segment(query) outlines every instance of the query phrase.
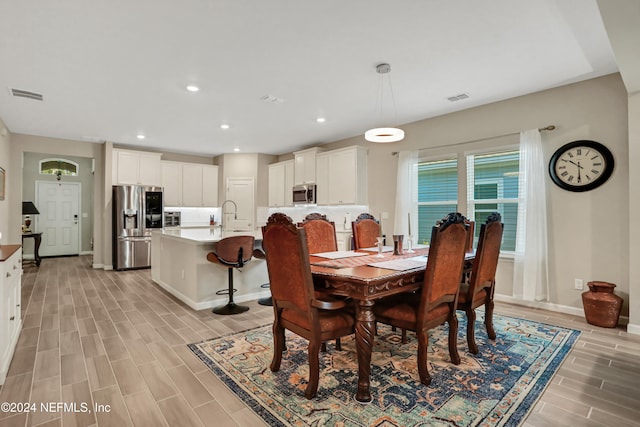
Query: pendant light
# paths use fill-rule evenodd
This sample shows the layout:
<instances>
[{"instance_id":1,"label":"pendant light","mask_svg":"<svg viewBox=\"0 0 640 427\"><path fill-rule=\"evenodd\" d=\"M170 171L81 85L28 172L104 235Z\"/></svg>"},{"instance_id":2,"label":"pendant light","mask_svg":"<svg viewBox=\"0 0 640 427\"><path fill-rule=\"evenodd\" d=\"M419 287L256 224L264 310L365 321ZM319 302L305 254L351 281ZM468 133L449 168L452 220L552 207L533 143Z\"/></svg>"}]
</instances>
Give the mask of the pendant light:
<instances>
[{"instance_id":1,"label":"pendant light","mask_svg":"<svg viewBox=\"0 0 640 427\"><path fill-rule=\"evenodd\" d=\"M389 127L371 129L365 132L365 138L367 141L379 143L387 143L401 141L404 137L404 132L402 129ZM380 80L377 97L377 103L380 108L380 116L382 116L382 107L384 99L384 77L387 76L387 80L394 111L394 115L397 115L395 102L389 74L391 70L390 64L382 63L376 66L376 71L380 76Z\"/></svg>"}]
</instances>

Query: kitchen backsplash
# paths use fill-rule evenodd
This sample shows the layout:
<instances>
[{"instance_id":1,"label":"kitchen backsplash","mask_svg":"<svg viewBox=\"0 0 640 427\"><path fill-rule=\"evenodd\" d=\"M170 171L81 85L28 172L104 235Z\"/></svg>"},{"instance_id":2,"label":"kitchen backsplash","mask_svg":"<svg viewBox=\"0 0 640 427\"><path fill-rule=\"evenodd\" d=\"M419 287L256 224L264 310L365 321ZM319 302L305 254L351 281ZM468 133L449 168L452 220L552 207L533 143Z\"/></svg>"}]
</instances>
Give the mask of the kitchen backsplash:
<instances>
[{"instance_id":1,"label":"kitchen backsplash","mask_svg":"<svg viewBox=\"0 0 640 427\"><path fill-rule=\"evenodd\" d=\"M294 222L301 222L307 214L315 212L326 215L329 220L335 222L336 232L347 231L351 232L351 221L355 220L361 213L369 212L369 205L351 205L347 206L308 206L294 207L272 208L263 208L268 210L268 215L258 215L257 221L259 225L263 225L270 214L277 212L282 212L291 217Z\"/></svg>"},{"instance_id":2,"label":"kitchen backsplash","mask_svg":"<svg viewBox=\"0 0 640 427\"><path fill-rule=\"evenodd\" d=\"M180 212L181 227L204 227L210 225L210 218L213 214L216 224L219 224L220 218L220 207L210 208L201 208L179 207L173 207L171 208L165 208L165 212L169 211L174 212Z\"/></svg>"},{"instance_id":3,"label":"kitchen backsplash","mask_svg":"<svg viewBox=\"0 0 640 427\"><path fill-rule=\"evenodd\" d=\"M278 212L282 212L290 216L295 223L302 221L307 214L315 212L326 215L329 220L335 223L337 232L347 231L351 232L351 221L355 220L359 214L370 211L368 205L350 205L348 206L308 206L276 208L262 207L257 207L256 220L256 226L259 227L265 225L268 218L272 213ZM181 227L204 227L209 226L210 216L214 216L216 224L219 224L221 211L219 207L209 208L170 207L164 210L168 212L180 212ZM374 213L375 217L379 216Z\"/></svg>"}]
</instances>

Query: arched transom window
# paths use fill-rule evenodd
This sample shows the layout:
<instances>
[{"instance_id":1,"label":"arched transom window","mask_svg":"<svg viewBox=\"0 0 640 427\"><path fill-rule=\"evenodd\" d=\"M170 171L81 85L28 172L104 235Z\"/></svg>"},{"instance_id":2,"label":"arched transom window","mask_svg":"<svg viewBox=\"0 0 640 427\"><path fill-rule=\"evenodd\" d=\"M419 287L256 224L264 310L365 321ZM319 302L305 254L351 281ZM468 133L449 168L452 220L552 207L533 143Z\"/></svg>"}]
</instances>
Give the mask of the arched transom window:
<instances>
[{"instance_id":1,"label":"arched transom window","mask_svg":"<svg viewBox=\"0 0 640 427\"><path fill-rule=\"evenodd\" d=\"M70 160L53 158L48 159L40 160L39 165L39 170L40 174L50 175L54 175L77 176L79 171L79 164Z\"/></svg>"}]
</instances>

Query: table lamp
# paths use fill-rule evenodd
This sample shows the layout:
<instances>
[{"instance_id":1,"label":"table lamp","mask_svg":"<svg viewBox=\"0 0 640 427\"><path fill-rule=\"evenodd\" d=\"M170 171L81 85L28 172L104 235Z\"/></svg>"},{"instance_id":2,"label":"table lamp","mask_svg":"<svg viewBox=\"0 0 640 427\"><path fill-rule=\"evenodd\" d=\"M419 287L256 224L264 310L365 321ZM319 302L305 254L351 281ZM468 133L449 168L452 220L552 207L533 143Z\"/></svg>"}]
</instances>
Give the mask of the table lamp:
<instances>
[{"instance_id":1,"label":"table lamp","mask_svg":"<svg viewBox=\"0 0 640 427\"><path fill-rule=\"evenodd\" d=\"M33 202L29 201L22 201L22 215L26 215L24 225L25 227L24 232L29 232L30 230L31 220L30 215L35 215L40 214L38 210L35 206Z\"/></svg>"}]
</instances>

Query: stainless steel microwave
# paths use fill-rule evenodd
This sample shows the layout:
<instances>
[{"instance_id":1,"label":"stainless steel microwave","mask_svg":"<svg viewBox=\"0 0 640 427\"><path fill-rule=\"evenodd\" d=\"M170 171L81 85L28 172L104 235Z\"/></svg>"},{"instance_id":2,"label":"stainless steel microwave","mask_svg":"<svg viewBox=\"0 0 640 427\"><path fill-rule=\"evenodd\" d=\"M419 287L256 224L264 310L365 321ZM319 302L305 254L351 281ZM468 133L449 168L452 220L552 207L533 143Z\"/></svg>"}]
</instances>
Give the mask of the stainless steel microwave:
<instances>
[{"instance_id":1,"label":"stainless steel microwave","mask_svg":"<svg viewBox=\"0 0 640 427\"><path fill-rule=\"evenodd\" d=\"M317 197L315 184L308 184L306 185L299 185L293 187L293 197L292 197L294 205L299 205L316 204L316 197Z\"/></svg>"}]
</instances>

